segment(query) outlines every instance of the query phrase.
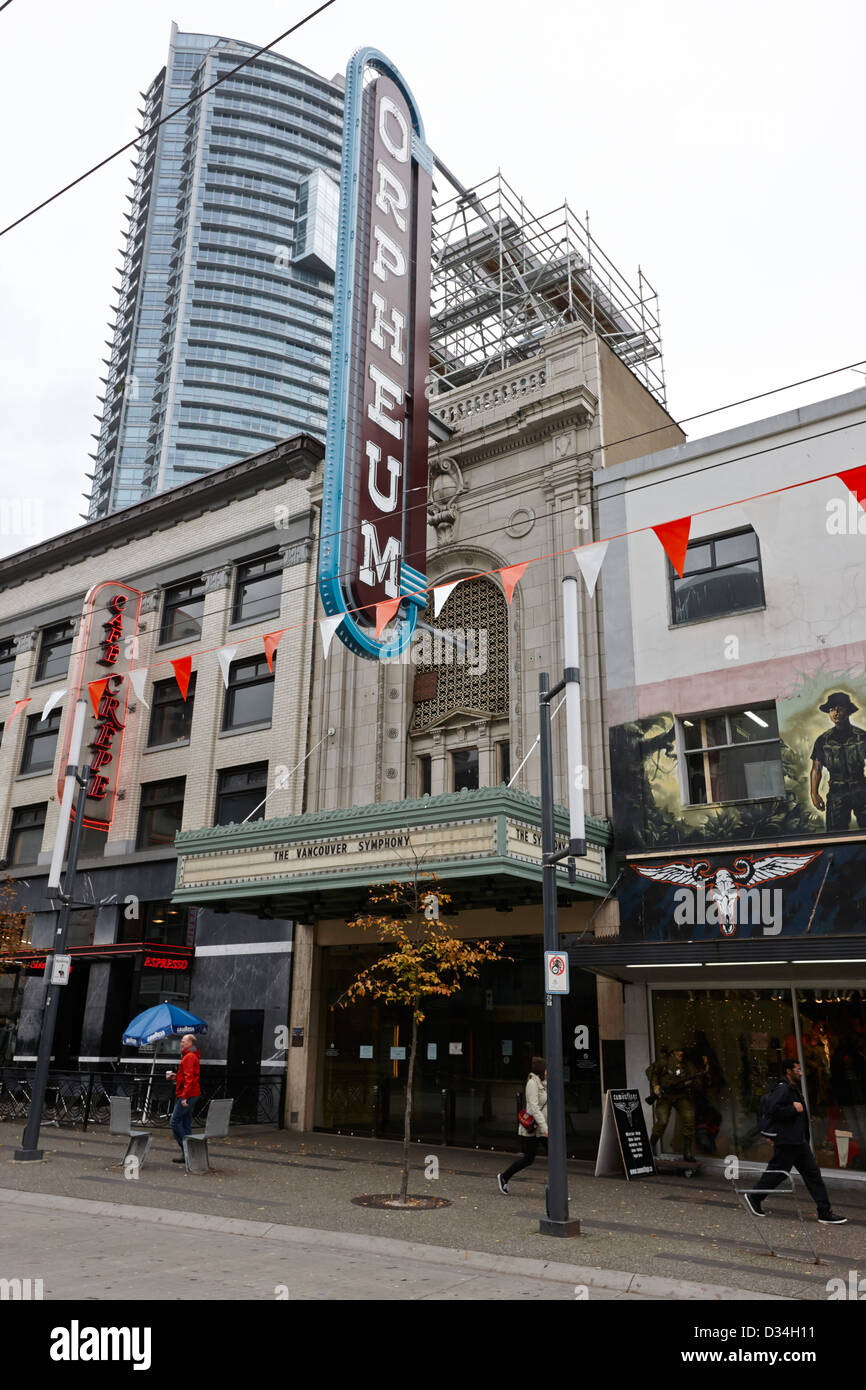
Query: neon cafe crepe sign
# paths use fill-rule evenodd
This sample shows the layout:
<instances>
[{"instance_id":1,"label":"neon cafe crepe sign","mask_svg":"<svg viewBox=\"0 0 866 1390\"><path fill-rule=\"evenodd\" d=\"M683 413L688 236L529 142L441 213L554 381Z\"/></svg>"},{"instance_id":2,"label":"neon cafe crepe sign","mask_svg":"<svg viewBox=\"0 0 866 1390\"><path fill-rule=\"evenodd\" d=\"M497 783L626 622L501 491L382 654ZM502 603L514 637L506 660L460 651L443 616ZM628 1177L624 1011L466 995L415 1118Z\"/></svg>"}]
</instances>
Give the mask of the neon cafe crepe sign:
<instances>
[{"instance_id":1,"label":"neon cafe crepe sign","mask_svg":"<svg viewBox=\"0 0 866 1390\"><path fill-rule=\"evenodd\" d=\"M397 655L406 648L426 602L426 524L428 409L425 385L429 362L430 253L432 208L432 160L415 100L398 70L377 49L365 48L356 52L347 69L330 388L318 585L326 614L344 616L337 633L353 653L371 659ZM397 633L386 642L375 636L376 603L398 600Z\"/></svg>"},{"instance_id":2,"label":"neon cafe crepe sign","mask_svg":"<svg viewBox=\"0 0 866 1390\"><path fill-rule=\"evenodd\" d=\"M84 698L88 706L84 727L80 764L88 763L88 771L83 826L107 832L113 819L117 796L118 778L129 693L128 672L134 663L135 639L138 633L142 593L121 582L106 581L93 587L86 596L75 650L73 654L69 704L66 713L58 779L58 794L62 799L75 707L78 700ZM95 707L89 688L97 681Z\"/></svg>"}]
</instances>

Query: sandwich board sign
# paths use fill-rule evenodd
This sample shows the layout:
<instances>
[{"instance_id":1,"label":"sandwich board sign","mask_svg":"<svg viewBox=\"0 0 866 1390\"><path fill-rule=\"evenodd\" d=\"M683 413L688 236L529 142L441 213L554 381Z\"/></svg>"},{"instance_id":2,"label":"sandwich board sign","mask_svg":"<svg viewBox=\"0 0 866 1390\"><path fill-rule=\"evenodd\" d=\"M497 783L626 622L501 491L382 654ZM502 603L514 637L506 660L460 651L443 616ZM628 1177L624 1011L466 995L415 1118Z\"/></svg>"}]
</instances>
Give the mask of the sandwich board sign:
<instances>
[{"instance_id":1,"label":"sandwich board sign","mask_svg":"<svg viewBox=\"0 0 866 1390\"><path fill-rule=\"evenodd\" d=\"M595 1176L620 1176L624 1170L627 1180L653 1175L656 1170L638 1090L606 1090Z\"/></svg>"}]
</instances>

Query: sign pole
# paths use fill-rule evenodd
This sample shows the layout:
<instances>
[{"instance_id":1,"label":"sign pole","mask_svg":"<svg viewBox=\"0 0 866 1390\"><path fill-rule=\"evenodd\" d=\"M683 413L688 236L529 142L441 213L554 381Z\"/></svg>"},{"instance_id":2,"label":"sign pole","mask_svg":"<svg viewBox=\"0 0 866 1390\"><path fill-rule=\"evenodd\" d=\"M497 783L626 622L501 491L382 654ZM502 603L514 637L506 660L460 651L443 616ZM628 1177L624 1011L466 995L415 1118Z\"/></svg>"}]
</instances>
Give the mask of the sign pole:
<instances>
[{"instance_id":1,"label":"sign pole","mask_svg":"<svg viewBox=\"0 0 866 1390\"><path fill-rule=\"evenodd\" d=\"M72 824L66 878L67 891L59 893L61 903L53 946L46 958L46 997L29 1113L20 1148L14 1151L14 1161L42 1160L43 1155L38 1143L62 985L66 980L55 980L52 968L57 957L65 951L71 908L71 903L85 809L84 805L90 772L86 766L78 773L74 764L80 755L83 716L77 707L73 735L78 741L70 746L70 760L67 770L67 786L77 780L79 789ZM63 845L66 839L68 822L64 819L61 807L61 821L58 827L58 844ZM59 852L55 845L54 863L62 863L62 848Z\"/></svg>"},{"instance_id":2,"label":"sign pole","mask_svg":"<svg viewBox=\"0 0 866 1390\"><path fill-rule=\"evenodd\" d=\"M562 1034L561 995L545 991L545 1040L548 1106L548 1185L546 1218L540 1221L539 1228L543 1234L564 1237L580 1235L580 1221L569 1219L565 1124L565 1109ZM550 700L556 691L550 691L548 674L542 672L539 677L543 917L545 953L558 953L557 866L554 814Z\"/></svg>"}]
</instances>

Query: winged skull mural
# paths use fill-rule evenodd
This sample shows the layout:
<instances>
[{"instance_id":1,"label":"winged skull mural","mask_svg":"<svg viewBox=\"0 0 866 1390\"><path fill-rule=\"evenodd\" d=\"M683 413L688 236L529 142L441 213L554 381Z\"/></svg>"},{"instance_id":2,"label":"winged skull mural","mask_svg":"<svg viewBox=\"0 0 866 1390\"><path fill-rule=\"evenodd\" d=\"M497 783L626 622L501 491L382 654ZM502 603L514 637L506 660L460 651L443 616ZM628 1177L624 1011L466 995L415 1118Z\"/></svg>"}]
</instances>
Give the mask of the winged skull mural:
<instances>
[{"instance_id":1,"label":"winged skull mural","mask_svg":"<svg viewBox=\"0 0 866 1390\"><path fill-rule=\"evenodd\" d=\"M737 928L737 909L741 890L798 873L816 858L822 851L803 855L775 855L760 857L739 857L734 861L731 869L723 868L713 871L709 860L678 861L656 867L632 866L642 877L708 891L718 911L720 931L726 936L735 935Z\"/></svg>"}]
</instances>

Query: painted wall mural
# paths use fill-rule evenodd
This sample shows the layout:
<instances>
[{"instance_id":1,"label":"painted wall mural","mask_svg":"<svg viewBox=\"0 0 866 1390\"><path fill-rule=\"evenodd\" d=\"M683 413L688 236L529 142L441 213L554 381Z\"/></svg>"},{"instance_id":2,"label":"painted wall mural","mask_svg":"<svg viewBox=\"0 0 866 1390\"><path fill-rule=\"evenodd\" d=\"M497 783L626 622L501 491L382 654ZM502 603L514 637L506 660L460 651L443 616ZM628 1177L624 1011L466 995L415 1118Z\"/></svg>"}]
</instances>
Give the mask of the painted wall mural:
<instances>
[{"instance_id":1,"label":"painted wall mural","mask_svg":"<svg viewBox=\"0 0 866 1390\"><path fill-rule=\"evenodd\" d=\"M688 855L625 866L618 890L622 939L650 941L709 941L861 934L866 916L866 876L863 871L863 850L859 844L837 844L816 850L813 845L792 847L791 852L761 850L702 856Z\"/></svg>"},{"instance_id":2,"label":"painted wall mural","mask_svg":"<svg viewBox=\"0 0 866 1390\"><path fill-rule=\"evenodd\" d=\"M668 847L782 838L800 838L866 829L866 668L839 670L823 665L811 673L800 673L773 703L734 715L681 717L679 730L670 711L613 727L610 731L614 816L617 850L634 853Z\"/></svg>"}]
</instances>

